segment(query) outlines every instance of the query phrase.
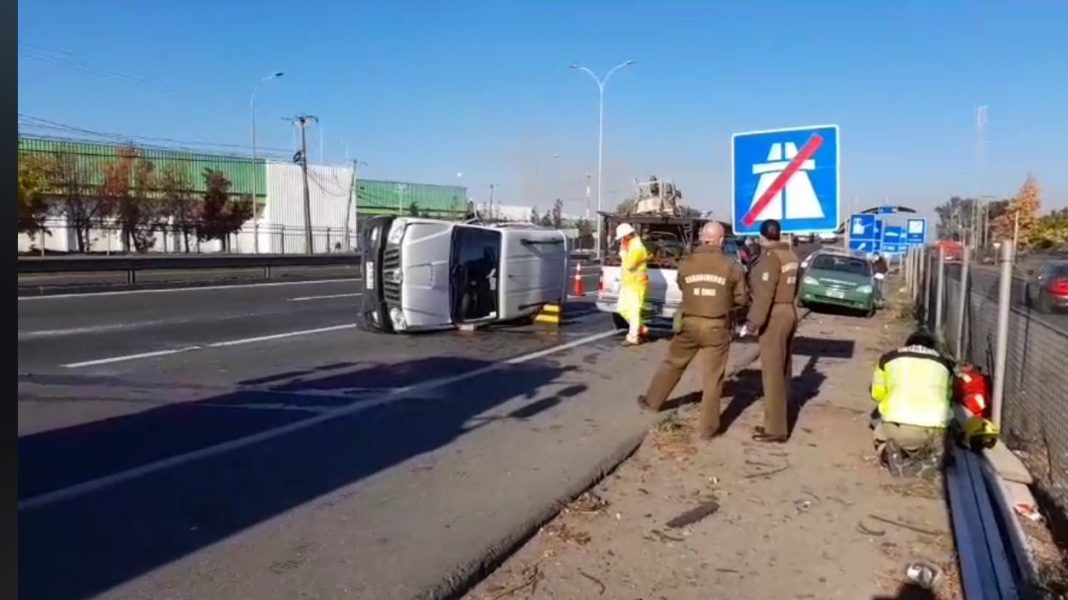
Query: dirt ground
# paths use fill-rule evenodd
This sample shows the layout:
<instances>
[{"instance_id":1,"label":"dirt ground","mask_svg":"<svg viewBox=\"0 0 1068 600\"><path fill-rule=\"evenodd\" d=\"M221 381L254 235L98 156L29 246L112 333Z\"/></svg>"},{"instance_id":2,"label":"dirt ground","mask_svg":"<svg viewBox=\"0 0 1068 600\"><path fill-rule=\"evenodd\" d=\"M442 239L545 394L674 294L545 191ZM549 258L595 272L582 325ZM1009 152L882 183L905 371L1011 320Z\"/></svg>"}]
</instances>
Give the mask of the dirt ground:
<instances>
[{"instance_id":1,"label":"dirt ground","mask_svg":"<svg viewBox=\"0 0 1068 600\"><path fill-rule=\"evenodd\" d=\"M802 322L795 344L793 398L798 414L791 441L784 445L765 445L750 441L751 429L762 421L758 362L736 374L725 387L725 435L709 443L694 440L695 406L685 406L651 433L638 451L605 480L572 503L516 553L465 597L474 600L514 598L579 599L754 599L960 598L952 536L941 481L895 480L877 466L867 420L872 407L868 394L872 365L881 353L902 343L909 324L890 307L871 319L813 313ZM905 566L917 559L936 565L941 572L933 597L906 588Z\"/></svg>"}]
</instances>

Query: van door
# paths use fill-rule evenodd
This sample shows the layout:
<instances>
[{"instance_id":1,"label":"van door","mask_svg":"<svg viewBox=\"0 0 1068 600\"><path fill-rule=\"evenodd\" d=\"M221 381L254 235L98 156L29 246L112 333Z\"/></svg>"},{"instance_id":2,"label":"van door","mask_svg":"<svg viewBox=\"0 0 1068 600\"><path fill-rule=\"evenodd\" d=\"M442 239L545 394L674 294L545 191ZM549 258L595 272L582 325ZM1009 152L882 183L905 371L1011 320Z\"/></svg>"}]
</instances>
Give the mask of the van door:
<instances>
[{"instance_id":1,"label":"van door","mask_svg":"<svg viewBox=\"0 0 1068 600\"><path fill-rule=\"evenodd\" d=\"M401 307L408 329L444 327L452 324L449 271L451 242L454 225L446 222L415 221L407 223L400 246L401 282ZM383 273L383 278L391 278L391 273Z\"/></svg>"},{"instance_id":2,"label":"van door","mask_svg":"<svg viewBox=\"0 0 1068 600\"><path fill-rule=\"evenodd\" d=\"M555 230L519 229L503 230L503 258L501 262L502 285L501 318L507 320L518 318L534 313L545 303L562 303L566 298L568 272L568 257L565 234Z\"/></svg>"},{"instance_id":3,"label":"van door","mask_svg":"<svg viewBox=\"0 0 1068 600\"><path fill-rule=\"evenodd\" d=\"M467 323L499 319L500 311L500 279L501 231L483 226L461 226L454 229L452 251L451 278L454 323Z\"/></svg>"}]
</instances>

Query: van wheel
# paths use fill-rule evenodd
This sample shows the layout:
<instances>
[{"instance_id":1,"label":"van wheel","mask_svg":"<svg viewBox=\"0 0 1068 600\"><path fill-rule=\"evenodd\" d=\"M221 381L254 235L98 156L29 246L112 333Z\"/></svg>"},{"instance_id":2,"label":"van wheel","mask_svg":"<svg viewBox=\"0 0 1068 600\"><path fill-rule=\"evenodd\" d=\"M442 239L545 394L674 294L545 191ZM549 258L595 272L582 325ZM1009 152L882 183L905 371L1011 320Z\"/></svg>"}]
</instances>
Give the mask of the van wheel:
<instances>
[{"instance_id":1,"label":"van wheel","mask_svg":"<svg viewBox=\"0 0 1068 600\"><path fill-rule=\"evenodd\" d=\"M629 323L618 313L612 313L613 323L616 329L620 330L624 330L629 329Z\"/></svg>"}]
</instances>

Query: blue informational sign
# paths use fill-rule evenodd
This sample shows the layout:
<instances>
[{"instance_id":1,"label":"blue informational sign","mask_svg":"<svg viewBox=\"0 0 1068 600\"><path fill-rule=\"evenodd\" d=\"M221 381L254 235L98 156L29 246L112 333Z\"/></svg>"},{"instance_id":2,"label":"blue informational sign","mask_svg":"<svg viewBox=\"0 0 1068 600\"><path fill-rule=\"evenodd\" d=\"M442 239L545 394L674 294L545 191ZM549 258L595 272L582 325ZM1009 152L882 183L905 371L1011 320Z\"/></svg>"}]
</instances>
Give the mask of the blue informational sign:
<instances>
[{"instance_id":1,"label":"blue informational sign","mask_svg":"<svg viewBox=\"0 0 1068 600\"><path fill-rule=\"evenodd\" d=\"M908 219L906 225L906 241L908 246L923 246L926 242L927 220L922 218L917 219Z\"/></svg>"},{"instance_id":2,"label":"blue informational sign","mask_svg":"<svg viewBox=\"0 0 1068 600\"><path fill-rule=\"evenodd\" d=\"M859 213L861 214L855 214L850 217L848 236L850 240L877 240L876 230L877 219L875 215Z\"/></svg>"},{"instance_id":3,"label":"blue informational sign","mask_svg":"<svg viewBox=\"0 0 1068 600\"><path fill-rule=\"evenodd\" d=\"M875 239L881 242L883 240L883 236L884 222L881 220L877 220L875 228Z\"/></svg>"},{"instance_id":4,"label":"blue informational sign","mask_svg":"<svg viewBox=\"0 0 1068 600\"><path fill-rule=\"evenodd\" d=\"M868 253L879 252L881 248L881 243L877 240L861 240L849 239L849 249L852 250Z\"/></svg>"},{"instance_id":5,"label":"blue informational sign","mask_svg":"<svg viewBox=\"0 0 1068 600\"><path fill-rule=\"evenodd\" d=\"M882 253L887 254L897 254L903 252L905 239L905 228L898 226L886 226L883 233Z\"/></svg>"},{"instance_id":6,"label":"blue informational sign","mask_svg":"<svg viewBox=\"0 0 1068 600\"><path fill-rule=\"evenodd\" d=\"M771 219L779 220L783 233L813 233L834 232L840 225L839 186L839 128L835 125L829 125L733 134L732 139L732 221L734 233L740 235L758 234L761 222Z\"/></svg>"},{"instance_id":7,"label":"blue informational sign","mask_svg":"<svg viewBox=\"0 0 1068 600\"><path fill-rule=\"evenodd\" d=\"M879 206L879 214L896 214L896 208L892 206Z\"/></svg>"}]
</instances>

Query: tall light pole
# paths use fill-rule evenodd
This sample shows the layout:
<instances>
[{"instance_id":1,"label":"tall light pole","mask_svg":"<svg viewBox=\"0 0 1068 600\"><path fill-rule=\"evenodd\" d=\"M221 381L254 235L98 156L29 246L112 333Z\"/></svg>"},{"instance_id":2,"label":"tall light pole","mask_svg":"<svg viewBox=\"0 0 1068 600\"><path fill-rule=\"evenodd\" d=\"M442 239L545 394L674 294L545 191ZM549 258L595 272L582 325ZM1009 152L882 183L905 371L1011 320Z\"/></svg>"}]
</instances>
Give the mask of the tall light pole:
<instances>
[{"instance_id":1,"label":"tall light pole","mask_svg":"<svg viewBox=\"0 0 1068 600\"><path fill-rule=\"evenodd\" d=\"M590 68L576 64L570 66L572 70L584 71L593 78L599 88L599 122L598 145L598 186L597 209L599 214L603 209L603 144L604 122L604 99L605 87L612 74L619 69L633 65L635 61L629 60L615 66L607 72L603 79L598 77ZM601 258L602 220L599 216L597 222L597 236L595 244L597 258Z\"/></svg>"},{"instance_id":2,"label":"tall light pole","mask_svg":"<svg viewBox=\"0 0 1068 600\"><path fill-rule=\"evenodd\" d=\"M253 216L254 228L254 252L258 254L259 250L259 244L258 227L260 215L258 200L258 171L256 167L257 152L256 147L256 126L255 103L256 96L259 89L264 83L270 80L282 77L284 73L279 71L266 76L260 80L254 88L250 98L250 110L252 154L253 206L254 212Z\"/></svg>"}]
</instances>

